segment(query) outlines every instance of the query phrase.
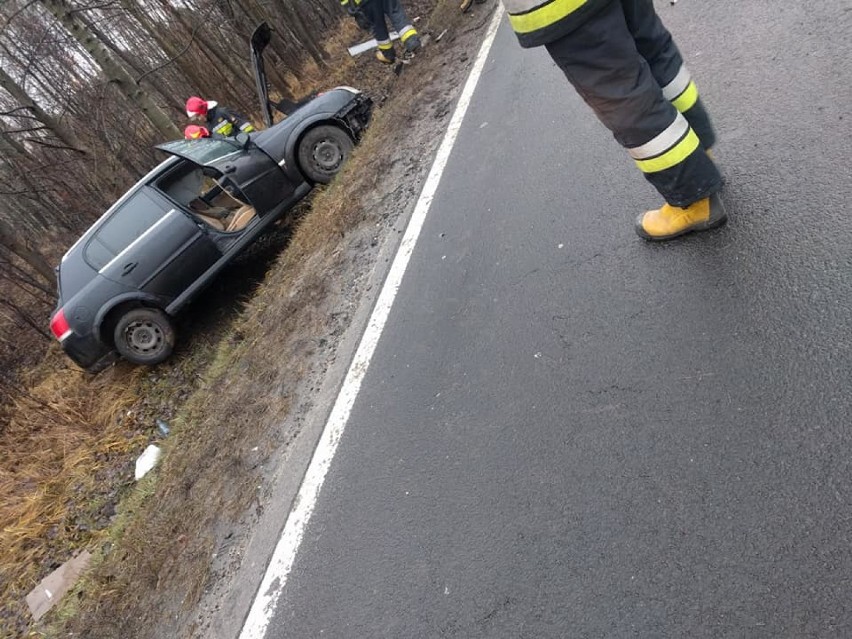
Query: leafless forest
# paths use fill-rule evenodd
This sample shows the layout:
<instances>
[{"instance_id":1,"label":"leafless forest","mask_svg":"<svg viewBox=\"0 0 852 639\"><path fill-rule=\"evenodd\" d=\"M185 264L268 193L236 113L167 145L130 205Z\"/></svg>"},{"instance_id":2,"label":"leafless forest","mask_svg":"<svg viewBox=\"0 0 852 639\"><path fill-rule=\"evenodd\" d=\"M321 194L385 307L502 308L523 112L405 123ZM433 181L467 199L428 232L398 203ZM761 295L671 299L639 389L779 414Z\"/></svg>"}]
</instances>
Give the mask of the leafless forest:
<instances>
[{"instance_id":1,"label":"leafless forest","mask_svg":"<svg viewBox=\"0 0 852 639\"><path fill-rule=\"evenodd\" d=\"M9 372L34 360L50 341L46 323L54 301L54 266L67 246L106 209L111 201L158 162L152 144L180 136L185 119L184 100L192 94L214 99L251 115L257 110L254 83L250 69L247 40L255 25L267 19L277 32L268 52L270 82L287 98L300 96L297 72L309 66L321 72L329 64L323 42L332 37L342 15L338 0L0 0L0 369L7 385L12 383Z\"/></svg>"}]
</instances>

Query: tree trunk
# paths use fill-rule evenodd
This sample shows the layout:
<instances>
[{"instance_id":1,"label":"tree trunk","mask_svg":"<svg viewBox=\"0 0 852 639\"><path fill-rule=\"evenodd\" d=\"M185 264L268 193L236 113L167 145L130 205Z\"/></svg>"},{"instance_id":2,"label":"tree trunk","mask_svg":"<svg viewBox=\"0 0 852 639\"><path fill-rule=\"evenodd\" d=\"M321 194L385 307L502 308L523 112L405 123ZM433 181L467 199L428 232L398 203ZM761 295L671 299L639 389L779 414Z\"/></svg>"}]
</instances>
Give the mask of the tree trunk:
<instances>
[{"instance_id":1,"label":"tree trunk","mask_svg":"<svg viewBox=\"0 0 852 639\"><path fill-rule=\"evenodd\" d=\"M64 126L61 122L44 111L6 71L0 66L0 86L13 96L17 101L29 111L61 140L69 147L82 152L86 152L85 148L72 130Z\"/></svg>"},{"instance_id":2,"label":"tree trunk","mask_svg":"<svg viewBox=\"0 0 852 639\"><path fill-rule=\"evenodd\" d=\"M138 77L145 71L139 64L139 60L133 60L130 55L115 44L112 39L89 20L85 18L82 14L78 14L80 18L85 24L88 29L114 54L118 57L129 71L133 71L134 75ZM183 103L172 95L155 72L145 76L144 81L149 83L163 98L169 106L175 108L178 112L182 112Z\"/></svg>"},{"instance_id":3,"label":"tree trunk","mask_svg":"<svg viewBox=\"0 0 852 639\"><path fill-rule=\"evenodd\" d=\"M40 275L48 281L53 282L56 275L44 255L35 249L31 248L10 224L0 218L0 243L13 253L22 259Z\"/></svg>"},{"instance_id":4,"label":"tree trunk","mask_svg":"<svg viewBox=\"0 0 852 639\"><path fill-rule=\"evenodd\" d=\"M51 335L25 310L10 300L2 299L0 303L1 304L12 311L19 319L47 340L51 340ZM7 318L17 324L12 317L7 316Z\"/></svg>"},{"instance_id":5,"label":"tree trunk","mask_svg":"<svg viewBox=\"0 0 852 639\"><path fill-rule=\"evenodd\" d=\"M183 46L179 46L163 31L162 27L152 20L145 8L141 8L134 0L120 0L121 7L131 15L149 35L166 56L170 64L174 63L181 75L193 85L199 88L206 88L206 85L211 79L200 66L187 61L187 56L181 53ZM189 91L187 90L182 98L188 97Z\"/></svg>"},{"instance_id":6,"label":"tree trunk","mask_svg":"<svg viewBox=\"0 0 852 639\"><path fill-rule=\"evenodd\" d=\"M288 3L282 3L282 8L288 17L288 25L304 49L319 67L328 67L327 54L316 41L315 38L321 38L328 34L313 34L307 29L303 20L299 14L299 10Z\"/></svg>"},{"instance_id":7,"label":"tree trunk","mask_svg":"<svg viewBox=\"0 0 852 639\"><path fill-rule=\"evenodd\" d=\"M227 52L223 52L212 40L208 35L210 30L215 28L210 24L211 16L211 10L204 11L199 7L194 12L204 17L207 22L197 32L195 41L201 51L209 58L208 64L220 70L222 74L238 91L236 83L248 88L253 88L248 71L247 56L236 62L230 58ZM189 33L195 32L197 25L192 23L189 19L189 10L176 8L172 5L171 0L158 0L162 7Z\"/></svg>"},{"instance_id":8,"label":"tree trunk","mask_svg":"<svg viewBox=\"0 0 852 639\"><path fill-rule=\"evenodd\" d=\"M115 84L123 95L135 106L163 137L171 139L183 137L181 133L169 117L135 81L116 57L83 23L66 0L38 0L71 34L99 65L109 81Z\"/></svg>"}]
</instances>

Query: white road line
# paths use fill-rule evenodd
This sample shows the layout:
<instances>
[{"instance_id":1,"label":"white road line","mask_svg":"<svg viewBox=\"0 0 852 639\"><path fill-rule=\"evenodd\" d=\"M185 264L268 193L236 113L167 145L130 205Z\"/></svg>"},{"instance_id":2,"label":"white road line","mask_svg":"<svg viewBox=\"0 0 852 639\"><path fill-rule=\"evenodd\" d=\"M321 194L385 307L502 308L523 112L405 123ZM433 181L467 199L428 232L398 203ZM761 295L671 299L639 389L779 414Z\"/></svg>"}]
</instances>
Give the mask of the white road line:
<instances>
[{"instance_id":1,"label":"white road line","mask_svg":"<svg viewBox=\"0 0 852 639\"><path fill-rule=\"evenodd\" d=\"M385 324L430 207L498 28L503 14L502 5L498 5L437 154L376 304L305 475L294 503L240 635L240 639L263 639L282 593L321 489Z\"/></svg>"}]
</instances>

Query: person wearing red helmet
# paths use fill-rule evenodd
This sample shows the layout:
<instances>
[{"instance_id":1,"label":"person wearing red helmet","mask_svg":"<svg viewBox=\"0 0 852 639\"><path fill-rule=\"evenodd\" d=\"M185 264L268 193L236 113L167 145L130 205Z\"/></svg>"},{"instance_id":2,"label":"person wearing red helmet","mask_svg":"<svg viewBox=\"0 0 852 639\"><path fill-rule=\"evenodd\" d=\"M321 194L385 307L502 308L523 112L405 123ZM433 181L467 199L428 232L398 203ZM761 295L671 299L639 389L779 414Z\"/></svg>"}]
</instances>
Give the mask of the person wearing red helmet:
<instances>
[{"instance_id":1,"label":"person wearing red helmet","mask_svg":"<svg viewBox=\"0 0 852 639\"><path fill-rule=\"evenodd\" d=\"M188 125L184 130L185 139L191 140L210 137L210 132L206 127L195 125Z\"/></svg>"},{"instance_id":2,"label":"person wearing red helmet","mask_svg":"<svg viewBox=\"0 0 852 639\"><path fill-rule=\"evenodd\" d=\"M249 133L255 130L251 123L243 117L220 105L215 101L206 101L199 97L193 96L186 101L186 114L192 120L204 121L208 130L212 134L227 137L231 137L240 132Z\"/></svg>"}]
</instances>

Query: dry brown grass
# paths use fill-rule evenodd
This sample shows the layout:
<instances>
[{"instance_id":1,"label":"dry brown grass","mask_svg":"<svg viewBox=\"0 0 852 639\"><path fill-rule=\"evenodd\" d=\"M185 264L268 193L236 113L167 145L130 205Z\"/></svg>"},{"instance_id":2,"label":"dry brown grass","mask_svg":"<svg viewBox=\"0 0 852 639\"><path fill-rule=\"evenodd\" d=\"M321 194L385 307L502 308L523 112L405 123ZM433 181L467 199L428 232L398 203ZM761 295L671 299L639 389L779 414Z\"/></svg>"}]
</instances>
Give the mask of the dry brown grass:
<instances>
[{"instance_id":1,"label":"dry brown grass","mask_svg":"<svg viewBox=\"0 0 852 639\"><path fill-rule=\"evenodd\" d=\"M173 379L121 365L92 380L53 361L46 367L57 369L32 384L31 397L15 404L15 424L0 442L0 489L14 496L0 513L9 524L2 537L2 600L19 614L23 596L55 563L66 560L73 550L84 546L97 555L94 569L39 635L111 638L189 635L192 610L211 579L209 559L252 506L259 508L259 467L286 444L288 435L277 428L296 400L296 391L318 347L332 328L330 300L339 299L352 266L352 238L375 225L384 212L374 210L365 200L398 158L387 151L404 145L413 118L430 116L410 105L424 103L424 94L445 63L437 55L433 61L425 54L418 73L397 78L365 57L341 65L339 75L318 77L321 86L349 83L394 95L375 115L370 130L339 178L312 198L310 212L297 222L292 239L238 319L227 327L223 341L194 350L172 367L185 369ZM151 438L154 410L149 405L142 429L138 412L144 397L166 395L159 405L181 401L182 407L171 422L172 434L162 442L164 456L160 467L136 487L131 483L133 459ZM454 3L421 0L411 3L422 16L437 5L441 20L431 20L436 33L457 19ZM117 494L123 499L116 515L104 518L101 507ZM358 38L343 33L340 46ZM184 402L187 386L195 390Z\"/></svg>"},{"instance_id":2,"label":"dry brown grass","mask_svg":"<svg viewBox=\"0 0 852 639\"><path fill-rule=\"evenodd\" d=\"M134 420L127 415L127 408L135 401L133 373L129 374L131 384L115 384L113 374L92 378L57 362L58 355L54 352L48 358L56 370L44 376L31 375L28 394L16 397L11 408L12 418L0 437L0 521L5 522L0 534L0 597L2 602L3 636L18 636L13 613L21 611L25 594L50 570L69 558L74 551L102 537L109 518L98 511L102 505L102 492L95 484L106 468L114 468L117 461L137 451L144 439L135 429Z\"/></svg>"},{"instance_id":3,"label":"dry brown grass","mask_svg":"<svg viewBox=\"0 0 852 639\"><path fill-rule=\"evenodd\" d=\"M169 408L180 394L192 392L194 370L209 364L211 348L198 339L190 355L155 373L122 363L93 378L69 364L57 349L51 349L42 365L29 373L21 382L25 389L8 408L12 418L0 436L0 489L5 497L0 505L0 518L4 523L0 536L0 637L21 637L29 626L24 596L42 578L81 549L105 548L127 517L116 515L115 503L134 493L134 460L148 443L158 438L154 424L155 416L169 416Z\"/></svg>"}]
</instances>

